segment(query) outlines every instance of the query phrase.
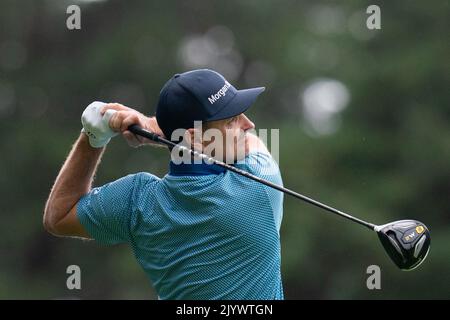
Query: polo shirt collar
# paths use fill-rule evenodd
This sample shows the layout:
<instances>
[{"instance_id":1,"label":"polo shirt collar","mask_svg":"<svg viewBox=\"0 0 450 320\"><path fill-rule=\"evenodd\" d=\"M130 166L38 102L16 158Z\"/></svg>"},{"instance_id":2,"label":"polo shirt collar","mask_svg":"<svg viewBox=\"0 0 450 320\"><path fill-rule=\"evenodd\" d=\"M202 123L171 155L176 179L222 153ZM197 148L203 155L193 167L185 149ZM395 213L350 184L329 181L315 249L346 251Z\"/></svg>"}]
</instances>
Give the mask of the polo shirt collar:
<instances>
[{"instance_id":1,"label":"polo shirt collar","mask_svg":"<svg viewBox=\"0 0 450 320\"><path fill-rule=\"evenodd\" d=\"M188 175L199 176L204 175L219 174L224 173L227 169L214 164L208 164L203 162L199 164L194 163L190 164L180 163L182 164L176 164L170 161L169 168L169 174L175 176L181 176Z\"/></svg>"}]
</instances>

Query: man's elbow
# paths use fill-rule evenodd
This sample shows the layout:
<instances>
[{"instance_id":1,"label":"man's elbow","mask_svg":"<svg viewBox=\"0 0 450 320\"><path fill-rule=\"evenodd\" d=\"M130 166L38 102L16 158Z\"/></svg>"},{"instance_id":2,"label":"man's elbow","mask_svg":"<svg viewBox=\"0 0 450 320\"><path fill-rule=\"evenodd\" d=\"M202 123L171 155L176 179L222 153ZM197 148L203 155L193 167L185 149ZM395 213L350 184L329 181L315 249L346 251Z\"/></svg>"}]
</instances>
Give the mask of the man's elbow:
<instances>
[{"instance_id":1,"label":"man's elbow","mask_svg":"<svg viewBox=\"0 0 450 320\"><path fill-rule=\"evenodd\" d=\"M55 230L55 224L50 217L50 215L48 211L46 210L44 211L43 220L43 226L45 230L49 233L54 235L55 233L54 228Z\"/></svg>"},{"instance_id":2,"label":"man's elbow","mask_svg":"<svg viewBox=\"0 0 450 320\"><path fill-rule=\"evenodd\" d=\"M61 234L58 230L57 226L58 222L54 217L55 215L52 214L50 210L46 209L44 210L43 221L43 226L46 231L51 234L57 236L61 236Z\"/></svg>"}]
</instances>

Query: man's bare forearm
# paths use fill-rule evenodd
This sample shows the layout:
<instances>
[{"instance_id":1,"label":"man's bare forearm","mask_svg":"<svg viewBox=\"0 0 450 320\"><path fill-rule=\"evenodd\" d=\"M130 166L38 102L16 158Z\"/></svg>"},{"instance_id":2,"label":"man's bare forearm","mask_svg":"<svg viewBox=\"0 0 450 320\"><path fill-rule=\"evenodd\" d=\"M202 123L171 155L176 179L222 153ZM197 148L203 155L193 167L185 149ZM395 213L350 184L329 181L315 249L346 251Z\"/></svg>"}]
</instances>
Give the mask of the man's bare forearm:
<instances>
[{"instance_id":1,"label":"man's bare forearm","mask_svg":"<svg viewBox=\"0 0 450 320\"><path fill-rule=\"evenodd\" d=\"M73 146L55 181L46 204L44 214L44 225L51 230L53 226L64 218L67 214L76 204L80 198L91 190L93 179L105 148L94 148L90 146L88 138L83 132Z\"/></svg>"}]
</instances>

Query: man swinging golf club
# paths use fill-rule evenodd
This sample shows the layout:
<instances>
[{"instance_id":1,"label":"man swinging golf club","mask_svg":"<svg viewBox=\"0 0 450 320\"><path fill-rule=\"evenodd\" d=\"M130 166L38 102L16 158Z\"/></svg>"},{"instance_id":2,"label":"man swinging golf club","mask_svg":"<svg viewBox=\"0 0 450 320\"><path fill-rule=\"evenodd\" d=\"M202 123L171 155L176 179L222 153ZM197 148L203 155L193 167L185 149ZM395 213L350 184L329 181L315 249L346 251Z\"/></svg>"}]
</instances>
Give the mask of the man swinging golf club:
<instances>
[{"instance_id":1,"label":"man swinging golf club","mask_svg":"<svg viewBox=\"0 0 450 320\"><path fill-rule=\"evenodd\" d=\"M161 179L149 173L131 174L100 187L91 189L91 184L106 145L112 137L120 133L131 146L155 143L129 131L130 125L137 125L162 137L172 138L177 129L182 129L183 135L173 138L173 142L188 141L188 147L221 161L232 158L233 166L274 184L281 185L282 181L278 166L261 140L256 136L247 132L255 126L244 113L265 88L237 90L216 71L202 69L175 75L162 87L155 118L147 117L137 111L118 104L106 104L95 102L87 107L82 116L83 129L57 177L45 207L44 226L51 234L93 239L102 244L109 245L124 243L130 244L137 260L148 276L161 299L284 299L280 268L280 230L283 206L283 193L217 165L201 161L170 162L168 174ZM211 153L207 147L212 142L196 138L195 121L201 121L204 129L214 129L221 134L223 140ZM242 158L237 150L243 148Z\"/></svg>"},{"instance_id":2,"label":"man swinging golf club","mask_svg":"<svg viewBox=\"0 0 450 320\"><path fill-rule=\"evenodd\" d=\"M380 225L375 225L283 187L278 167L265 146L256 136L246 133L255 126L243 113L265 88L237 90L219 74L210 70L196 70L175 76L166 83L161 92L155 118L148 118L136 111L118 104L94 103L87 107L82 116L83 132L75 144L56 180L47 202L44 214L44 225L48 231L57 235L93 238L103 244L130 243L139 262L149 276L161 299L283 299L283 294L280 270L280 242L279 233L282 217L283 193L311 204L375 231L392 261L402 270L413 270L424 261L430 249L430 232L424 224L415 220L402 220ZM131 146L155 142L200 159L200 165L191 162L171 163L169 173L162 180L148 173L130 175L91 191L92 179L106 144L120 131ZM218 148L210 149L208 140L197 139L193 125L196 120L202 121L206 126L219 132L223 139ZM190 146L180 145L164 137L175 137L176 142L185 136ZM231 156L234 166L222 162ZM183 134L173 135L180 127Z\"/></svg>"}]
</instances>

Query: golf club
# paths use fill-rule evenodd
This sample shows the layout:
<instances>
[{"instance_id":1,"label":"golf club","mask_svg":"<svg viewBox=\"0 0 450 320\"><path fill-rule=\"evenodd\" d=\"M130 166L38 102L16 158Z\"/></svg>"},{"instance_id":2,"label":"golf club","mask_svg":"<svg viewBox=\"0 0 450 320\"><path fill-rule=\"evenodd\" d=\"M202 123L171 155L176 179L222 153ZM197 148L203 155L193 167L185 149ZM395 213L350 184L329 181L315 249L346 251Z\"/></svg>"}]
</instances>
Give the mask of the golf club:
<instances>
[{"instance_id":1,"label":"golf club","mask_svg":"<svg viewBox=\"0 0 450 320\"><path fill-rule=\"evenodd\" d=\"M364 226L376 232L381 242L387 253L394 263L402 270L408 271L418 267L425 260L430 248L430 234L428 228L421 222L414 220L401 220L378 226L360 219L310 198L293 191L260 178L240 169L183 146L179 145L160 136L144 129L137 125L132 125L127 129L135 134L165 145L169 147L176 148L185 152L189 152L192 156L200 158L207 163L217 165L273 188L318 207L333 213Z\"/></svg>"}]
</instances>

